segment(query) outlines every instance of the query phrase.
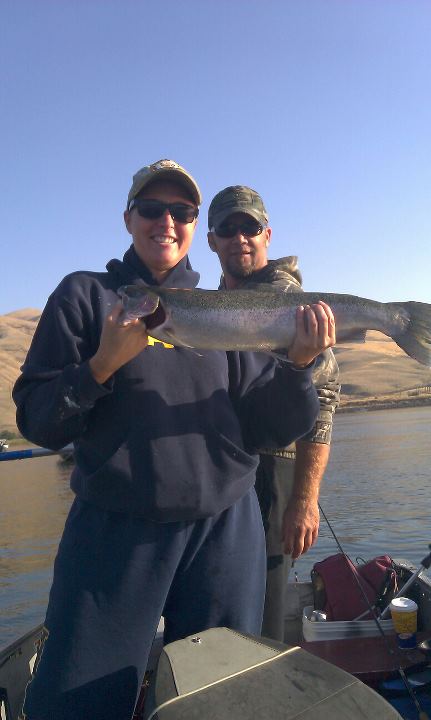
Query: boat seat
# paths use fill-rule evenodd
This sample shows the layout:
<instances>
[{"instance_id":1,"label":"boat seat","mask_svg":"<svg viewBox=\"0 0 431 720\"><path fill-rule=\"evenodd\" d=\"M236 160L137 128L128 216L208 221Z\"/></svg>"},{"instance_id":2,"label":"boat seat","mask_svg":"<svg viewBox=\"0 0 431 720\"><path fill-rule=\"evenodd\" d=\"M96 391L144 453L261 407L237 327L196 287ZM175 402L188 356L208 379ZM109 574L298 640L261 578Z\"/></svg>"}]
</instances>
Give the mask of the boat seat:
<instances>
[{"instance_id":1,"label":"boat seat","mask_svg":"<svg viewBox=\"0 0 431 720\"><path fill-rule=\"evenodd\" d=\"M160 656L157 669L148 694L144 716L146 720L278 720L314 720L318 718L336 720L394 720L402 718L397 711L375 692L350 674L296 646L288 646L268 639L242 634L226 628L214 628L165 646Z\"/></svg>"}]
</instances>

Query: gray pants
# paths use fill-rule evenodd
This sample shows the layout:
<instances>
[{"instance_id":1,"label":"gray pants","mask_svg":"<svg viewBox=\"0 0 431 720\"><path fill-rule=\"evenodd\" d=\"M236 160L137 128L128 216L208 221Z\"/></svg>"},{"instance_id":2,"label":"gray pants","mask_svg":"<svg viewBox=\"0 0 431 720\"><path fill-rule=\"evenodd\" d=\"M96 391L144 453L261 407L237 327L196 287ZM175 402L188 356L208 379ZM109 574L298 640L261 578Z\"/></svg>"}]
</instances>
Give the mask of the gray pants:
<instances>
[{"instance_id":1,"label":"gray pants","mask_svg":"<svg viewBox=\"0 0 431 720\"><path fill-rule=\"evenodd\" d=\"M256 489L260 504L266 533L267 575L264 614L262 629L262 635L283 642L286 610L286 594L288 590L287 584L289 572L292 566L291 556L285 555L281 539L283 515L293 488L295 459L291 457L287 458L261 454L257 474Z\"/></svg>"}]
</instances>

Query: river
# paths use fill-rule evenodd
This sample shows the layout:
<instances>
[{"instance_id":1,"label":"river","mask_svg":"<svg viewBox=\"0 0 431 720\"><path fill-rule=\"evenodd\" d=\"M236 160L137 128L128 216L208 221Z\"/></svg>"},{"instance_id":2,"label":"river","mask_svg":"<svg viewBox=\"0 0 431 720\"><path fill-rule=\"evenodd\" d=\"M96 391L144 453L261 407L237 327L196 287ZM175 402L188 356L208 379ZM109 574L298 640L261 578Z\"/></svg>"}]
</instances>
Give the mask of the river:
<instances>
[{"instance_id":1,"label":"river","mask_svg":"<svg viewBox=\"0 0 431 720\"><path fill-rule=\"evenodd\" d=\"M321 506L344 549L353 559L360 557L367 558L386 553L418 564L427 553L431 535L430 493L431 459L430 439L431 407L420 407L338 414L335 419L331 456L321 491ZM0 649L43 620L57 545L72 498L68 483L70 468L60 466L56 456L0 463ZM313 563L339 551L330 532L322 518L319 539L311 551L297 562L295 568L299 579L308 579Z\"/></svg>"}]
</instances>

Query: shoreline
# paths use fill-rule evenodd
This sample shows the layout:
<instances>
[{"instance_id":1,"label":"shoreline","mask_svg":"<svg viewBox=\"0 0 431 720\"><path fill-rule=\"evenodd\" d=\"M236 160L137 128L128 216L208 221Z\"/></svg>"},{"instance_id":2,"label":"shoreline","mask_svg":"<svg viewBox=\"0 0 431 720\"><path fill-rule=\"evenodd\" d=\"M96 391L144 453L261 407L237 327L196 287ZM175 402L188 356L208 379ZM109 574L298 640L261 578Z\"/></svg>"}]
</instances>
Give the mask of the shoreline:
<instances>
[{"instance_id":1,"label":"shoreline","mask_svg":"<svg viewBox=\"0 0 431 720\"><path fill-rule=\"evenodd\" d=\"M362 400L350 401L342 402L340 406L336 409L336 414L346 412L369 411L385 409L395 409L415 407L431 406L431 396L428 395L424 397L419 397L392 399L384 398L381 399L377 398L369 399L365 398Z\"/></svg>"},{"instance_id":2,"label":"shoreline","mask_svg":"<svg viewBox=\"0 0 431 720\"><path fill-rule=\"evenodd\" d=\"M377 410L398 409L414 407L422 407L431 406L431 394L424 396L417 396L409 398L404 398L392 399L385 397L364 398L359 400L342 400L340 406L336 409L336 414ZM7 438L7 442L10 450L26 449L39 447L22 437ZM3 433L0 429L0 439Z\"/></svg>"}]
</instances>

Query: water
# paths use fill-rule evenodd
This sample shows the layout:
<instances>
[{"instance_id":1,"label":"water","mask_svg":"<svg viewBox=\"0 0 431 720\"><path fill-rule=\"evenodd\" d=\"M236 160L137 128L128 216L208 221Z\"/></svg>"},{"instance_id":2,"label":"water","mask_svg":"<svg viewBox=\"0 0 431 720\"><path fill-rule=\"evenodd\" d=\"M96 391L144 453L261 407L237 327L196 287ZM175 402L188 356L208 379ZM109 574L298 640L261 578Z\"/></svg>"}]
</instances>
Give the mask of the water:
<instances>
[{"instance_id":1,"label":"water","mask_svg":"<svg viewBox=\"0 0 431 720\"><path fill-rule=\"evenodd\" d=\"M321 492L321 505L346 552L354 559L359 556L366 558L388 553L395 557L402 557L417 565L427 553L431 535L431 522L429 493L431 470L430 431L431 407L384 411L362 412L336 415L331 456ZM43 620L56 549L72 499L68 483L70 468L61 467L56 456L0 463L0 649ZM308 579L313 563L339 551L323 519L318 541L311 551L295 564L299 579Z\"/></svg>"},{"instance_id":2,"label":"water","mask_svg":"<svg viewBox=\"0 0 431 720\"><path fill-rule=\"evenodd\" d=\"M431 506L430 497L431 464L430 435L431 407L340 414L336 417L330 459L321 490L320 503L343 548L353 559L357 556L366 557L389 553L394 557L405 558L417 566L428 552L428 544L431 540ZM309 573L314 562L338 551L334 540L323 518L316 548L298 563L298 571Z\"/></svg>"}]
</instances>

